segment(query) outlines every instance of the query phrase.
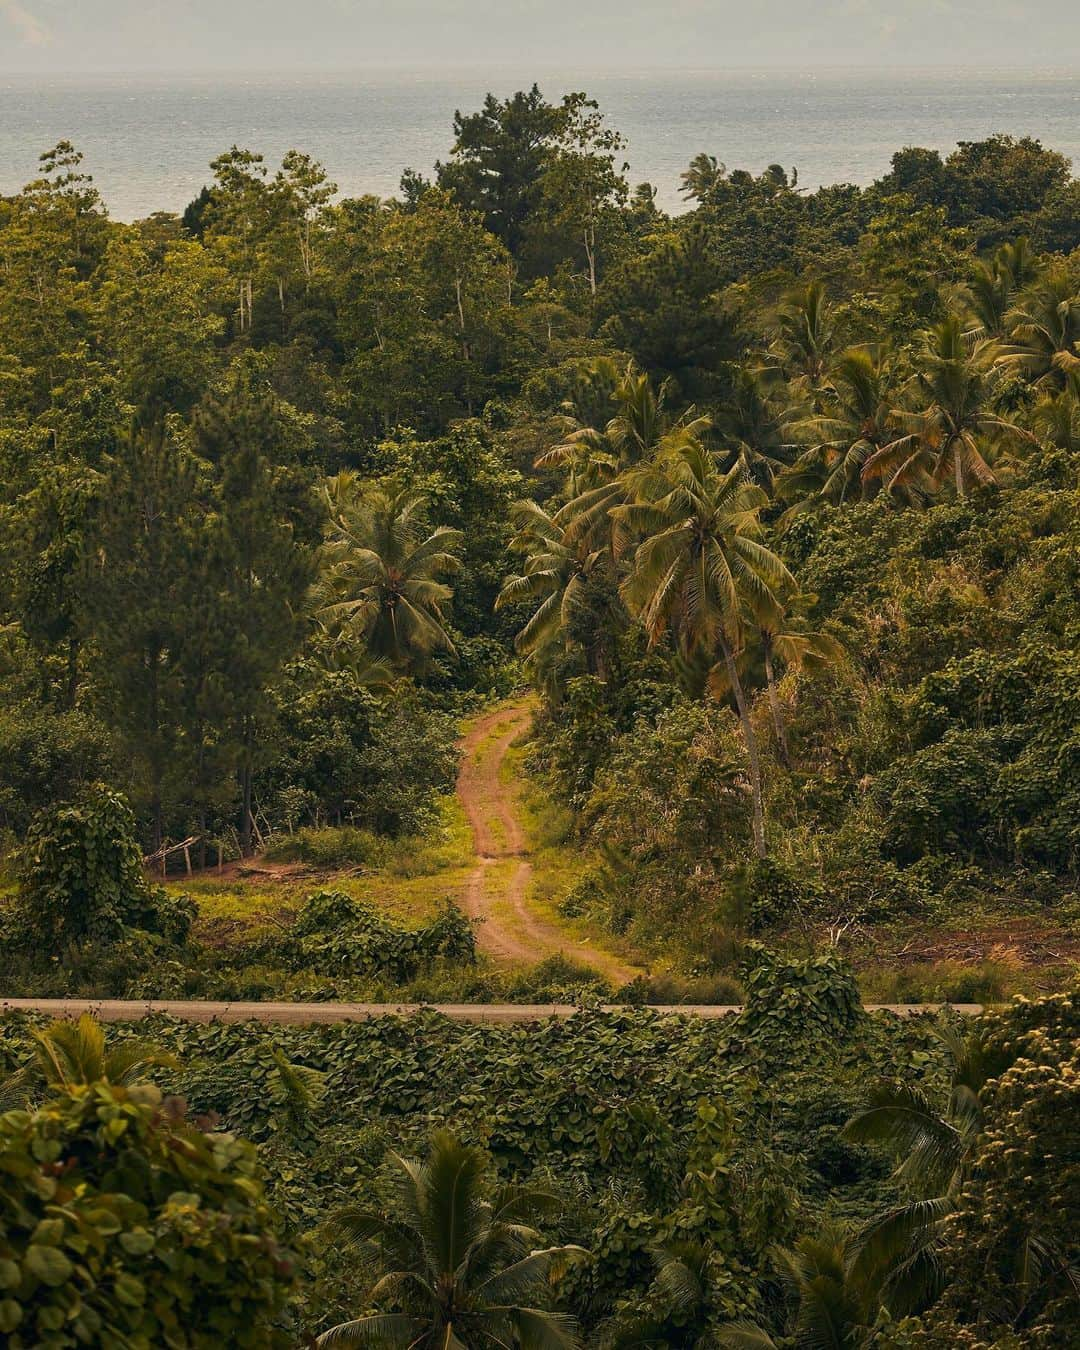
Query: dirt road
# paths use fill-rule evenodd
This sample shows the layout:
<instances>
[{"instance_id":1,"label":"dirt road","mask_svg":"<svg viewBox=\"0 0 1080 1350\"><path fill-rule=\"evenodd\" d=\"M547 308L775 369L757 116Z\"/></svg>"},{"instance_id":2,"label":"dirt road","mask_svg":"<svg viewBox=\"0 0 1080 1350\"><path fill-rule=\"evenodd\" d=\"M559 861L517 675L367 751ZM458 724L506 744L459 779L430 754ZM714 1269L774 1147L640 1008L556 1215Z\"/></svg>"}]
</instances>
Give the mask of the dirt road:
<instances>
[{"instance_id":1,"label":"dirt road","mask_svg":"<svg viewBox=\"0 0 1080 1350\"><path fill-rule=\"evenodd\" d=\"M509 747L528 727L532 710L526 702L502 706L476 719L462 741L462 762L456 789L473 834L476 862L462 901L469 916L483 920L477 937L480 948L494 958L510 962L534 962L557 953L591 965L618 984L631 980L638 971L618 958L584 941L576 940L556 924L539 915L528 899L533 873L527 836L520 817L515 786L503 782L501 771Z\"/></svg>"}]
</instances>

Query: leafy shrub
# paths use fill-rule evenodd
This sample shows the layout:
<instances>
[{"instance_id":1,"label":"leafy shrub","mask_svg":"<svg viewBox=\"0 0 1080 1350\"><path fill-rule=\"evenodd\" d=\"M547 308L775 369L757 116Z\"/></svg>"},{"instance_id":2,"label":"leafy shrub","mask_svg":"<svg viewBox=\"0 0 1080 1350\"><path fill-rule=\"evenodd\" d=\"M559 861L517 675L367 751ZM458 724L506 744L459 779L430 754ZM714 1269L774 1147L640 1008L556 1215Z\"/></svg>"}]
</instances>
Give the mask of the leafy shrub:
<instances>
[{"instance_id":1,"label":"leafy shrub","mask_svg":"<svg viewBox=\"0 0 1080 1350\"><path fill-rule=\"evenodd\" d=\"M326 671L310 661L293 667L280 695L279 755L262 777L267 792L276 802L275 816L284 823L321 825L346 823L390 837L421 833L434 821L436 795L452 790L457 767L457 728L452 718L431 709L420 694L405 681L384 697L377 697L349 671Z\"/></svg>"},{"instance_id":2,"label":"leafy shrub","mask_svg":"<svg viewBox=\"0 0 1080 1350\"><path fill-rule=\"evenodd\" d=\"M784 864L772 858L756 858L738 869L728 885L728 895L734 911L733 917L737 918L746 932L756 936L770 929L784 926L790 922L800 910L807 895L807 888L799 883Z\"/></svg>"},{"instance_id":3,"label":"leafy shrub","mask_svg":"<svg viewBox=\"0 0 1080 1350\"><path fill-rule=\"evenodd\" d=\"M193 1347L287 1347L294 1344L287 1311L293 1284L294 1256L279 1243L273 1215L264 1201L254 1147L227 1134L201 1134L186 1123L176 1101L165 1102L152 1085L124 1088L100 1082L72 1087L34 1112L14 1111L0 1118L0 1149L6 1181L0 1192L0 1329L10 1350L79 1345Z\"/></svg>"},{"instance_id":4,"label":"leafy shrub","mask_svg":"<svg viewBox=\"0 0 1080 1350\"><path fill-rule=\"evenodd\" d=\"M601 909L604 899L604 890L601 878L595 870L591 869L581 875L557 904L559 914L567 918L577 918L597 912Z\"/></svg>"},{"instance_id":5,"label":"leafy shrub","mask_svg":"<svg viewBox=\"0 0 1080 1350\"><path fill-rule=\"evenodd\" d=\"M116 750L105 727L82 711L59 712L55 709L23 704L0 710L0 764L4 765L0 782L0 826L20 836L27 830L35 812L59 801L72 801L93 782L110 779L116 762Z\"/></svg>"},{"instance_id":6,"label":"leafy shrub","mask_svg":"<svg viewBox=\"0 0 1080 1350\"><path fill-rule=\"evenodd\" d=\"M611 998L612 992L610 984L602 975L586 964L556 953L514 977L507 990L507 997L513 1002L572 1003Z\"/></svg>"},{"instance_id":7,"label":"leafy shrub","mask_svg":"<svg viewBox=\"0 0 1080 1350\"><path fill-rule=\"evenodd\" d=\"M789 1055L794 1047L820 1054L824 1046L849 1040L865 1019L854 973L840 957L831 951L805 960L785 958L756 943L750 943L741 976L747 1002L739 1018L739 1032L769 1054Z\"/></svg>"},{"instance_id":8,"label":"leafy shrub","mask_svg":"<svg viewBox=\"0 0 1080 1350\"><path fill-rule=\"evenodd\" d=\"M1080 1211L1080 1147L1076 1124L1080 1116L1080 992L1036 1001L1023 1001L985 1021L985 1051L991 1064L1002 1053L1014 1062L983 1091L985 1124L976 1148L971 1173L958 1196L956 1213L949 1220L942 1263L953 1277L940 1312L990 1338L1004 1330L1027 1334L1032 1345L1072 1345L1076 1330L1076 1271L1080 1258L1080 1240L1074 1216Z\"/></svg>"},{"instance_id":9,"label":"leafy shrub","mask_svg":"<svg viewBox=\"0 0 1080 1350\"><path fill-rule=\"evenodd\" d=\"M474 928L456 904L448 900L436 918L422 928L411 930L392 925L372 904L332 890L314 893L304 905L290 934L273 951L293 970L311 968L325 973L346 975L383 974L400 983L413 977L418 971L441 958L456 963L474 963L476 954Z\"/></svg>"},{"instance_id":10,"label":"leafy shrub","mask_svg":"<svg viewBox=\"0 0 1080 1350\"><path fill-rule=\"evenodd\" d=\"M38 814L26 837L15 925L35 947L55 954L71 943L118 941L129 928L156 934L169 943L180 943L186 939L196 910L187 898L172 898L162 889L149 885L144 873L133 813L124 798L101 785L73 805L54 806Z\"/></svg>"},{"instance_id":11,"label":"leafy shrub","mask_svg":"<svg viewBox=\"0 0 1080 1350\"><path fill-rule=\"evenodd\" d=\"M952 729L938 742L898 761L876 781L874 792L885 811L883 846L887 853L900 861L913 861L928 852L948 850L965 854L993 852L993 799L1001 761L1001 736L989 731Z\"/></svg>"},{"instance_id":12,"label":"leafy shrub","mask_svg":"<svg viewBox=\"0 0 1080 1350\"><path fill-rule=\"evenodd\" d=\"M298 830L293 834L276 836L266 848L263 855L267 860L277 862L296 862L324 868L337 868L349 866L377 868L384 863L388 853L387 841L378 837L370 831L348 826L317 829L308 827Z\"/></svg>"}]
</instances>

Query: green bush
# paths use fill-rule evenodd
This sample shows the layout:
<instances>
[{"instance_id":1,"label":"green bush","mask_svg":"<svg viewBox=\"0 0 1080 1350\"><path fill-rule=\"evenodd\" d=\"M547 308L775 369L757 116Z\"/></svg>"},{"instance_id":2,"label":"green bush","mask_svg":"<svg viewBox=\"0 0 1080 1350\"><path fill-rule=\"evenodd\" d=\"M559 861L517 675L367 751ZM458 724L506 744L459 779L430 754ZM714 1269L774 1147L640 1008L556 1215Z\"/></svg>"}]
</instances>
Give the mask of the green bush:
<instances>
[{"instance_id":1,"label":"green bush","mask_svg":"<svg viewBox=\"0 0 1080 1350\"><path fill-rule=\"evenodd\" d=\"M452 718L431 708L429 698L402 681L387 696L377 696L349 671L327 671L310 660L292 666L287 682L278 693L280 726L276 744L278 752L261 777L262 788L274 803L274 819L288 825L348 824L381 835L397 836L423 833L434 821L436 796L452 790L458 762L456 724Z\"/></svg>"},{"instance_id":2,"label":"green bush","mask_svg":"<svg viewBox=\"0 0 1080 1350\"><path fill-rule=\"evenodd\" d=\"M318 829L305 827L292 834L275 836L262 854L267 860L277 862L296 862L324 868L360 867L377 868L385 864L389 851L387 839L376 836L371 831L348 826Z\"/></svg>"},{"instance_id":3,"label":"green bush","mask_svg":"<svg viewBox=\"0 0 1080 1350\"><path fill-rule=\"evenodd\" d=\"M772 858L756 858L738 869L727 887L735 918L746 932L754 936L790 923L800 911L807 896L807 888L800 884L785 865Z\"/></svg>"},{"instance_id":4,"label":"green bush","mask_svg":"<svg viewBox=\"0 0 1080 1350\"><path fill-rule=\"evenodd\" d=\"M0 710L0 828L21 835L27 830L35 813L57 802L73 800L91 783L111 778L116 762L116 748L103 724L82 711L64 711L25 704Z\"/></svg>"},{"instance_id":5,"label":"green bush","mask_svg":"<svg viewBox=\"0 0 1080 1350\"><path fill-rule=\"evenodd\" d=\"M187 898L170 898L163 889L151 886L145 878L133 812L122 796L100 785L72 805L59 805L40 812L28 831L22 855L22 870L13 927L37 953L56 954L69 944L89 941L110 943L120 940L128 929L144 930L174 944L186 941L196 909Z\"/></svg>"},{"instance_id":6,"label":"green bush","mask_svg":"<svg viewBox=\"0 0 1080 1350\"><path fill-rule=\"evenodd\" d=\"M270 949L292 970L311 969L330 975L351 975L382 974L399 983L412 978L422 969L441 959L457 963L474 963L476 955L474 929L459 907L448 900L435 919L419 929L406 929L389 922L374 905L339 892L323 891L313 894L303 906L289 935Z\"/></svg>"},{"instance_id":7,"label":"green bush","mask_svg":"<svg viewBox=\"0 0 1080 1350\"><path fill-rule=\"evenodd\" d=\"M227 1134L202 1134L183 1121L182 1107L149 1085L127 1088L100 1083L73 1086L34 1112L13 1111L0 1118L0 1164L6 1180L0 1190L0 1332L10 1350L38 1347L187 1347L210 1350L225 1346L265 1348L293 1346L289 1312L296 1258L278 1239L274 1217L264 1201L254 1147Z\"/></svg>"},{"instance_id":8,"label":"green bush","mask_svg":"<svg viewBox=\"0 0 1080 1350\"><path fill-rule=\"evenodd\" d=\"M756 943L749 943L740 976L745 990L745 1007L739 1018L738 1034L754 1042L765 1054L788 1056L796 1045L809 1054L820 1055L827 1046L850 1040L865 1019L854 973L836 953L829 952L804 960L783 957Z\"/></svg>"}]
</instances>

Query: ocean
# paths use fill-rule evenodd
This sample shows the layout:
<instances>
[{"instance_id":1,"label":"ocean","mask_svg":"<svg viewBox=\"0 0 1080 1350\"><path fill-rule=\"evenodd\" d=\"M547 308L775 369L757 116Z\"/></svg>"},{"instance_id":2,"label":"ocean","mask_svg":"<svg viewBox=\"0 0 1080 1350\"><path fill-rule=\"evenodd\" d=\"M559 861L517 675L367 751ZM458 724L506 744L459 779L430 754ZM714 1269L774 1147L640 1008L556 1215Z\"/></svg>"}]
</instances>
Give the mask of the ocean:
<instances>
[{"instance_id":1,"label":"ocean","mask_svg":"<svg viewBox=\"0 0 1080 1350\"><path fill-rule=\"evenodd\" d=\"M302 149L321 160L344 194L394 194L404 167L426 172L451 149L453 111L477 108L488 89L502 97L530 80L482 70L443 75L392 73L290 77L193 76L36 79L0 75L0 193L14 192L35 175L37 156L60 139L74 140L115 218L131 221L157 210L180 211L209 178L208 161L234 143L263 153L274 167L288 148ZM625 135L632 182L653 182L664 209L680 210L679 175L696 153L709 152L728 165L758 171L773 162L797 168L804 187L839 182L866 184L886 172L895 149L914 144L948 150L957 142L1001 132L1034 136L1080 163L1080 73L785 73L663 72L619 75L571 73L536 77L549 98L579 88L598 99L611 124Z\"/></svg>"}]
</instances>

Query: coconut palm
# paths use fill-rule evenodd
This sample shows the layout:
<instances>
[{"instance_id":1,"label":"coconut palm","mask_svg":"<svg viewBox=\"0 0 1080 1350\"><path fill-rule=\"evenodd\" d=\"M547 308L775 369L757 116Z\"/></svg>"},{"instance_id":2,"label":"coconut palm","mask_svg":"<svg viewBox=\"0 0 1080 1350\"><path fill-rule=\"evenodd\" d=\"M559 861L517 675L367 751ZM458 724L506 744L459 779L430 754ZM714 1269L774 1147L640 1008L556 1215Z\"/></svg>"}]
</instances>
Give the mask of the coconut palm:
<instances>
[{"instance_id":1,"label":"coconut palm","mask_svg":"<svg viewBox=\"0 0 1080 1350\"><path fill-rule=\"evenodd\" d=\"M639 615L653 644L672 628L684 653L702 650L723 659L744 734L753 794L753 838L758 856L766 855L760 756L737 663L748 616L763 616L787 586L794 590L794 580L778 556L763 543L759 513L766 500L760 489L748 482L740 465L723 473L709 453L697 440L689 440L625 476L627 503L614 509L629 537L640 539L622 587L630 611Z\"/></svg>"},{"instance_id":2,"label":"coconut palm","mask_svg":"<svg viewBox=\"0 0 1080 1350\"><path fill-rule=\"evenodd\" d=\"M786 765L790 764L789 747L777 689L777 662L793 671L821 669L841 662L846 654L842 644L830 635L816 628L807 615L817 598L812 595L796 594L784 598L778 607L771 596L764 612L757 620L749 624L741 666L760 659L764 676L774 733L781 760ZM726 690L727 677L726 668L718 666L710 674L710 686L716 694Z\"/></svg>"},{"instance_id":3,"label":"coconut palm","mask_svg":"<svg viewBox=\"0 0 1080 1350\"><path fill-rule=\"evenodd\" d=\"M980 338L1004 339L1008 329L1008 317L1018 294L1038 278L1040 266L1026 239L1022 237L1011 243L1002 244L989 262L980 261L975 264L965 296L973 322L969 333Z\"/></svg>"},{"instance_id":4,"label":"coconut palm","mask_svg":"<svg viewBox=\"0 0 1080 1350\"><path fill-rule=\"evenodd\" d=\"M1052 446L1074 453L1080 452L1080 372L1073 372L1068 376L1064 390L1057 392L1046 392L1032 411L1032 423L1038 435Z\"/></svg>"},{"instance_id":5,"label":"coconut palm","mask_svg":"<svg viewBox=\"0 0 1080 1350\"><path fill-rule=\"evenodd\" d=\"M892 415L892 363L887 353L857 346L842 353L832 368L829 377L827 411L794 423L788 433L809 446L780 477L778 495L793 503L784 521L822 500L837 505L874 496L880 484L861 476L869 458L896 438L890 422Z\"/></svg>"},{"instance_id":6,"label":"coconut palm","mask_svg":"<svg viewBox=\"0 0 1080 1350\"><path fill-rule=\"evenodd\" d=\"M687 169L680 176L682 195L693 199L704 205L714 201L726 179L727 171L726 166L715 156L702 152L695 156Z\"/></svg>"},{"instance_id":7,"label":"coconut palm","mask_svg":"<svg viewBox=\"0 0 1080 1350\"><path fill-rule=\"evenodd\" d=\"M1005 1067L1006 1059L991 1055L977 1029L963 1038L948 1030L938 1032L952 1059L952 1078L946 1102L937 1103L917 1085L882 1082L872 1092L867 1107L848 1122L843 1135L852 1141L882 1145L897 1157L896 1179L908 1188L913 1198L876 1218L855 1237L853 1271L880 1302L899 1316L929 1305L943 1284L938 1252L944 1221L952 1212L983 1124L982 1088Z\"/></svg>"},{"instance_id":8,"label":"coconut palm","mask_svg":"<svg viewBox=\"0 0 1080 1350\"><path fill-rule=\"evenodd\" d=\"M783 1341L799 1350L860 1350L871 1343L876 1307L868 1300L853 1267L850 1241L840 1229L827 1228L818 1236L802 1237L792 1249L777 1249L775 1255L781 1277L795 1307L790 1336ZM717 1329L716 1344L724 1350L778 1350L777 1343L765 1330L748 1321L738 1321Z\"/></svg>"},{"instance_id":9,"label":"coconut palm","mask_svg":"<svg viewBox=\"0 0 1080 1350\"><path fill-rule=\"evenodd\" d=\"M330 519L321 558L321 574L314 591L315 614L326 627L363 639L371 656L405 672L420 668L435 650L454 651L446 626L446 609L453 591L440 579L457 571L461 532L440 526L429 533L426 518L427 499L423 493L403 488L384 489L367 486L349 471L328 480L323 494Z\"/></svg>"},{"instance_id":10,"label":"coconut palm","mask_svg":"<svg viewBox=\"0 0 1080 1350\"><path fill-rule=\"evenodd\" d=\"M176 1067L175 1058L144 1040L123 1040L109 1046L102 1026L89 1014L84 1014L76 1021L62 1020L32 1031L32 1055L28 1063L0 1083L0 1110L7 1109L37 1097L43 1091L105 1081L115 1085L129 1085L144 1078L148 1069L155 1066Z\"/></svg>"},{"instance_id":11,"label":"coconut palm","mask_svg":"<svg viewBox=\"0 0 1080 1350\"><path fill-rule=\"evenodd\" d=\"M611 578L610 555L602 550L591 549L581 535L533 501L518 502L510 513L516 532L510 544L511 551L525 556L521 573L506 578L494 605L497 611L526 601L539 603L515 639L517 650L532 660L542 679L555 655L565 649L573 634L582 640L591 674L604 675L604 649L613 629L619 625L620 615L612 612L611 602L619 600Z\"/></svg>"},{"instance_id":12,"label":"coconut palm","mask_svg":"<svg viewBox=\"0 0 1080 1350\"><path fill-rule=\"evenodd\" d=\"M327 1224L326 1235L338 1250L359 1254L376 1268L379 1276L363 1296L363 1305L387 1310L368 1313L323 1333L317 1346L411 1347L418 1350L572 1350L578 1343L571 1319L544 1307L550 1289L569 1265L587 1255L579 1246L539 1248L540 1236L531 1223L535 1216L559 1210L558 1197L538 1189L504 1185L489 1193L485 1180L485 1156L440 1130L424 1162L390 1155L394 1171L393 1197L387 1209L351 1205L339 1211Z\"/></svg>"},{"instance_id":13,"label":"coconut palm","mask_svg":"<svg viewBox=\"0 0 1080 1350\"><path fill-rule=\"evenodd\" d=\"M824 380L834 347L836 324L824 285L818 280L789 292L778 314L778 334L770 350L788 377L798 387L816 391Z\"/></svg>"},{"instance_id":14,"label":"coconut palm","mask_svg":"<svg viewBox=\"0 0 1080 1350\"><path fill-rule=\"evenodd\" d=\"M882 480L889 489L908 488L928 479L937 486L952 477L958 497L963 497L969 480L984 484L996 481L981 447L992 434L1031 437L988 409L994 392L995 365L1000 349L992 341L966 339L958 316L952 315L924 335L922 366L908 386L911 399L919 404L915 410L895 409L892 419L902 434L869 455L861 473L864 481Z\"/></svg>"},{"instance_id":15,"label":"coconut palm","mask_svg":"<svg viewBox=\"0 0 1080 1350\"><path fill-rule=\"evenodd\" d=\"M1069 374L1080 372L1080 295L1068 271L1060 267L1050 272L1024 294L1007 317L1009 337L1000 357L1003 363L1019 369L1030 378L1042 384L1062 389Z\"/></svg>"},{"instance_id":16,"label":"coconut palm","mask_svg":"<svg viewBox=\"0 0 1080 1350\"><path fill-rule=\"evenodd\" d=\"M748 477L770 492L778 474L790 463L794 447L789 430L791 420L787 389L776 370L756 370L743 366L736 372L731 395L717 417L717 429L734 459L742 465Z\"/></svg>"},{"instance_id":17,"label":"coconut palm","mask_svg":"<svg viewBox=\"0 0 1080 1350\"><path fill-rule=\"evenodd\" d=\"M613 508L625 502L623 474L656 454L662 446L672 447L703 436L710 424L708 418L696 416L692 407L676 418L666 408L671 385L666 380L656 389L648 376L630 363L612 394L616 410L602 430L594 427L580 427L537 460L537 468L563 464L567 469L570 500L555 518L569 530L569 539L585 539L592 547L618 549L617 519L612 516Z\"/></svg>"}]
</instances>

